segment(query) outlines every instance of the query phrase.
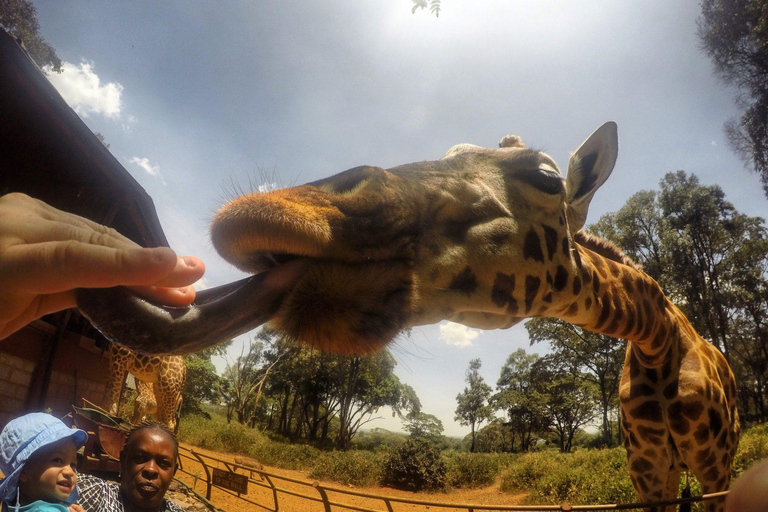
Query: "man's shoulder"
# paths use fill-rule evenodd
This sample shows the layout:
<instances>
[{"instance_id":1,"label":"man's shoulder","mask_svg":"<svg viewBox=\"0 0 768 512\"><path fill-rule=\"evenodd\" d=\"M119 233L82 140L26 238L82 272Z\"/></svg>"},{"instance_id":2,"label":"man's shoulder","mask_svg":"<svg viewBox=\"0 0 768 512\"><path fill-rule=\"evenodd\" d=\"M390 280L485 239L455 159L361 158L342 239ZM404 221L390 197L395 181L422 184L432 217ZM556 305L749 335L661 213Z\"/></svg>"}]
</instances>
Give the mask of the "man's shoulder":
<instances>
[{"instance_id":1,"label":"man's shoulder","mask_svg":"<svg viewBox=\"0 0 768 512\"><path fill-rule=\"evenodd\" d=\"M119 488L116 484L91 475L82 474L78 476L77 488L79 493L79 497L77 503L81 506L88 512L118 512L123 509L118 500Z\"/></svg>"},{"instance_id":2,"label":"man's shoulder","mask_svg":"<svg viewBox=\"0 0 768 512\"><path fill-rule=\"evenodd\" d=\"M170 512L184 512L184 509L179 505L177 503L170 499L166 498L165 502L166 504L165 511Z\"/></svg>"}]
</instances>

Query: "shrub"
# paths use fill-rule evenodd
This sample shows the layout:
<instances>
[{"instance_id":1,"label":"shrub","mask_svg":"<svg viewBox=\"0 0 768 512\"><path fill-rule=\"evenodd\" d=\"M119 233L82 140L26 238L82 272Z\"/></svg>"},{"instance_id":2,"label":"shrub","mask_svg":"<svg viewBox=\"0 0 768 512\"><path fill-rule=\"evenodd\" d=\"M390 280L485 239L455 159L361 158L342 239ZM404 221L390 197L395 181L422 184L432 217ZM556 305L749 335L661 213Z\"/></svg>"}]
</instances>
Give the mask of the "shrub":
<instances>
[{"instance_id":1,"label":"shrub","mask_svg":"<svg viewBox=\"0 0 768 512\"><path fill-rule=\"evenodd\" d=\"M330 480L344 484L349 484L357 486L371 486L378 485L382 478L382 467L384 459L384 455L375 454L365 451L356 450L347 452L323 452L315 462L309 476L311 478Z\"/></svg>"},{"instance_id":2,"label":"shrub","mask_svg":"<svg viewBox=\"0 0 768 512\"><path fill-rule=\"evenodd\" d=\"M585 450L567 454L549 452L528 454L513 462L502 477L502 490L508 491L529 490L529 502L556 504L566 501L575 504L626 503L637 501L626 465L626 454L623 447L609 450Z\"/></svg>"},{"instance_id":3,"label":"shrub","mask_svg":"<svg viewBox=\"0 0 768 512\"><path fill-rule=\"evenodd\" d=\"M267 441L251 446L249 455L263 463L269 465L289 469L308 469L312 467L322 452L318 449L308 445L302 444L291 444Z\"/></svg>"},{"instance_id":4,"label":"shrub","mask_svg":"<svg viewBox=\"0 0 768 512\"><path fill-rule=\"evenodd\" d=\"M488 486L493 484L498 473L500 465L498 456L489 454L469 453L455 453L447 457L448 477L449 486L457 488L479 488Z\"/></svg>"},{"instance_id":5,"label":"shrub","mask_svg":"<svg viewBox=\"0 0 768 512\"><path fill-rule=\"evenodd\" d=\"M401 447L391 450L384 464L383 484L397 488L414 491L425 490L437 490L444 489L446 485L446 477L447 469L445 463L441 460L439 450L423 439L411 439Z\"/></svg>"},{"instance_id":6,"label":"shrub","mask_svg":"<svg viewBox=\"0 0 768 512\"><path fill-rule=\"evenodd\" d=\"M735 456L732 471L734 476L737 476L760 460L768 457L768 424L763 424L750 428L742 433L737 452Z\"/></svg>"}]
</instances>

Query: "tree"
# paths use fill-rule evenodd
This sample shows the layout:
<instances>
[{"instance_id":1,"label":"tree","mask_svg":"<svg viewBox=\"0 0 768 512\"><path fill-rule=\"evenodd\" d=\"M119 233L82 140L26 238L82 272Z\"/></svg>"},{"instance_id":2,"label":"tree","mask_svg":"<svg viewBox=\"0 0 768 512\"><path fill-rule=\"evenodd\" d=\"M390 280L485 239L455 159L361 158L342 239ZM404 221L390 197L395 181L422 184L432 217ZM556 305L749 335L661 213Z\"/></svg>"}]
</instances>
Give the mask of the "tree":
<instances>
[{"instance_id":1,"label":"tree","mask_svg":"<svg viewBox=\"0 0 768 512\"><path fill-rule=\"evenodd\" d=\"M229 422L234 414L240 423L245 424L250 420L249 410L256 391L260 384L263 347L263 343L255 339L251 339L246 353L244 346L239 357L234 362L227 365L224 375L229 384L227 402L227 418Z\"/></svg>"},{"instance_id":2,"label":"tree","mask_svg":"<svg viewBox=\"0 0 768 512\"><path fill-rule=\"evenodd\" d=\"M629 256L639 261L662 286L667 294L683 311L699 334L723 351L736 376L739 387L739 405L743 419L766 419L765 391L768 380L768 311L766 304L768 284L768 235L762 218L743 215L728 201L720 186L703 186L695 176L679 171L667 174L661 182L659 192L642 192L633 197L617 212L604 216L592 229L627 250Z\"/></svg>"},{"instance_id":3,"label":"tree","mask_svg":"<svg viewBox=\"0 0 768 512\"><path fill-rule=\"evenodd\" d=\"M612 418L618 409L617 396L624 360L626 342L616 338L584 330L560 319L548 318L536 318L526 322L525 326L528 331L531 343L548 342L559 361L568 361L571 372L583 383L591 383L596 389L601 415L601 430L604 445L615 445L616 437L612 429L613 423Z\"/></svg>"},{"instance_id":4,"label":"tree","mask_svg":"<svg viewBox=\"0 0 768 512\"><path fill-rule=\"evenodd\" d=\"M475 440L476 430L480 424L493 419L493 411L488 403L491 393L491 387L486 384L479 372L481 365L481 359L474 359L470 361L469 367L465 375L465 380L468 385L462 392L457 395L457 399L458 405L455 411L455 420L464 426L470 426L472 439L470 452L475 452Z\"/></svg>"},{"instance_id":5,"label":"tree","mask_svg":"<svg viewBox=\"0 0 768 512\"><path fill-rule=\"evenodd\" d=\"M363 357L340 358L338 388L339 404L338 415L341 424L336 448L347 450L352 438L361 426L373 420L371 416L384 406L391 406L396 414L402 415L402 400L403 386L393 372L395 361L389 351L381 351L369 356Z\"/></svg>"},{"instance_id":6,"label":"tree","mask_svg":"<svg viewBox=\"0 0 768 512\"><path fill-rule=\"evenodd\" d=\"M550 354L538 360L535 364L535 371L544 377L544 388L547 398L545 406L550 419L550 430L557 436L560 451L564 453L570 452L574 437L581 427L592 421L595 415L596 404L595 397L595 386L572 368L568 361L555 354Z\"/></svg>"},{"instance_id":7,"label":"tree","mask_svg":"<svg viewBox=\"0 0 768 512\"><path fill-rule=\"evenodd\" d=\"M735 86L738 92L738 102L743 111L739 120L733 119L726 124L726 133L733 148L755 172L760 175L766 195L768 196L768 16L768 0L701 0L701 15L698 21L698 34L704 50L713 61L717 73L725 82Z\"/></svg>"},{"instance_id":8,"label":"tree","mask_svg":"<svg viewBox=\"0 0 768 512\"><path fill-rule=\"evenodd\" d=\"M57 72L62 72L62 63L52 46L44 40L40 33L40 28L35 7L30 0L0 0L0 26L16 38L20 38L29 54L39 67L49 65Z\"/></svg>"},{"instance_id":9,"label":"tree","mask_svg":"<svg viewBox=\"0 0 768 512\"><path fill-rule=\"evenodd\" d=\"M214 404L219 403L225 395L226 383L224 379L219 376L211 359L212 355L222 355L233 341L230 341L212 348L184 356L184 360L187 372L186 379L182 395L184 399L182 403L181 414L201 414L207 416L202 407L203 402Z\"/></svg>"},{"instance_id":10,"label":"tree","mask_svg":"<svg viewBox=\"0 0 768 512\"><path fill-rule=\"evenodd\" d=\"M550 421L546 408L547 397L544 391L544 383L540 375L535 370L535 364L539 358L537 354L527 354L523 349L519 349L510 355L501 370L501 374L497 384L498 391L491 399L493 406L497 409L505 410L508 417L507 425L514 434L511 441L510 451L515 451L514 443L516 439L520 441L520 451L529 451L533 446L534 436L541 433L548 428Z\"/></svg>"},{"instance_id":11,"label":"tree","mask_svg":"<svg viewBox=\"0 0 768 512\"><path fill-rule=\"evenodd\" d=\"M436 416L420 412L407 415L404 428L409 433L411 438L417 439L424 439L436 445L442 439L442 435L444 428L442 422Z\"/></svg>"},{"instance_id":12,"label":"tree","mask_svg":"<svg viewBox=\"0 0 768 512\"><path fill-rule=\"evenodd\" d=\"M441 6L441 0L412 0L414 5L412 9L412 13L415 13L418 9L424 10L428 8L436 17L439 17Z\"/></svg>"},{"instance_id":13,"label":"tree","mask_svg":"<svg viewBox=\"0 0 768 512\"><path fill-rule=\"evenodd\" d=\"M475 448L477 452L489 453L506 452L513 451L514 447L513 433L501 418L495 418L478 432L476 438L476 444Z\"/></svg>"}]
</instances>

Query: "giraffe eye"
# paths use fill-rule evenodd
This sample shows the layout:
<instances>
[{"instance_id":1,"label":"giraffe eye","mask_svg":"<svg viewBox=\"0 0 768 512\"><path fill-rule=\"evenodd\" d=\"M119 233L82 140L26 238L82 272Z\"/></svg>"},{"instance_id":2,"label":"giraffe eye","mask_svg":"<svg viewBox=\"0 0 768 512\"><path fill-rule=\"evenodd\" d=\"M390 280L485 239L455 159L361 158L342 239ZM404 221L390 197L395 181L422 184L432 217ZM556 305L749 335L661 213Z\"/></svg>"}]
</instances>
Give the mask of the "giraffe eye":
<instances>
[{"instance_id":1,"label":"giraffe eye","mask_svg":"<svg viewBox=\"0 0 768 512\"><path fill-rule=\"evenodd\" d=\"M534 169L521 172L517 176L523 181L539 190L548 194L559 194L563 192L564 188L564 181L562 175L552 170L546 169Z\"/></svg>"}]
</instances>

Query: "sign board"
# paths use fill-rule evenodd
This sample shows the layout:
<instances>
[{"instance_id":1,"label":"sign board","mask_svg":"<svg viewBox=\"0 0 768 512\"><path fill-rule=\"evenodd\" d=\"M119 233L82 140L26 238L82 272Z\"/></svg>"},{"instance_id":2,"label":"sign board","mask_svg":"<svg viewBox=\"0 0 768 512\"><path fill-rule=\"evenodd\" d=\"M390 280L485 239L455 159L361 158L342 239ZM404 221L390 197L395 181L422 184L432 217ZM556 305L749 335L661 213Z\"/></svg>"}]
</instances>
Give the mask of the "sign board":
<instances>
[{"instance_id":1,"label":"sign board","mask_svg":"<svg viewBox=\"0 0 768 512\"><path fill-rule=\"evenodd\" d=\"M212 468L213 471L212 476L212 484L241 494L248 494L248 476L237 474L232 472L221 470L216 468Z\"/></svg>"}]
</instances>

